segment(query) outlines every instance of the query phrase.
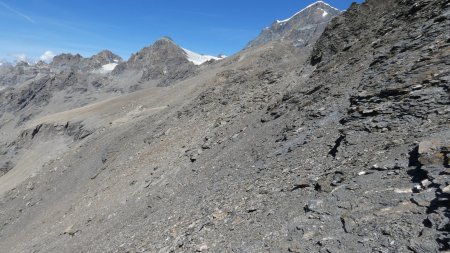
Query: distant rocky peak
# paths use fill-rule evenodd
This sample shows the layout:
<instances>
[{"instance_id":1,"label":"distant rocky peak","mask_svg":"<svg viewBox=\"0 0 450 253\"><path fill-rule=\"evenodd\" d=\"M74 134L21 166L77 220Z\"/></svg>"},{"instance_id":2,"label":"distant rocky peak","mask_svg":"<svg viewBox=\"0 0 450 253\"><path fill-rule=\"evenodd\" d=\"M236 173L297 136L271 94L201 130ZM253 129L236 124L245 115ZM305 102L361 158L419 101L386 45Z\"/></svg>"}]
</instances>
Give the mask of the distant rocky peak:
<instances>
[{"instance_id":1,"label":"distant rocky peak","mask_svg":"<svg viewBox=\"0 0 450 253\"><path fill-rule=\"evenodd\" d=\"M103 50L97 54L85 60L83 64L83 67L85 71L89 71L104 74L108 73L114 70L119 63L123 62L123 61L121 57L112 53L111 51L107 50Z\"/></svg>"},{"instance_id":2,"label":"distant rocky peak","mask_svg":"<svg viewBox=\"0 0 450 253\"><path fill-rule=\"evenodd\" d=\"M247 48L259 46L276 41L286 41L291 43L298 47L303 47L311 45L317 40L324 30L329 21L335 17L341 14L341 11L322 1L318 1L310 5L299 11L287 19L274 21L271 26L264 29L259 36L248 44Z\"/></svg>"},{"instance_id":3,"label":"distant rocky peak","mask_svg":"<svg viewBox=\"0 0 450 253\"><path fill-rule=\"evenodd\" d=\"M108 50L103 50L89 59L99 61L106 64L107 63L111 63L115 62L118 63L122 61L123 61L121 57L115 54Z\"/></svg>"},{"instance_id":4,"label":"distant rocky peak","mask_svg":"<svg viewBox=\"0 0 450 253\"><path fill-rule=\"evenodd\" d=\"M119 63L123 62L122 58L108 50L104 50L88 58L84 58L79 54L74 54L66 53L55 56L50 64L51 67L56 68L69 68L77 70L84 72L92 72L107 73L112 71Z\"/></svg>"},{"instance_id":5,"label":"distant rocky peak","mask_svg":"<svg viewBox=\"0 0 450 253\"><path fill-rule=\"evenodd\" d=\"M43 67L47 67L48 65L45 61L39 60L35 65L35 66L40 68Z\"/></svg>"},{"instance_id":6,"label":"distant rocky peak","mask_svg":"<svg viewBox=\"0 0 450 253\"><path fill-rule=\"evenodd\" d=\"M154 42L151 46L147 46L131 56L127 63L128 68L137 69L143 69L149 66L154 66L159 64L163 65L169 61L173 61L174 59L181 64L187 62L184 50L176 44L173 40L168 37L163 37Z\"/></svg>"},{"instance_id":7,"label":"distant rocky peak","mask_svg":"<svg viewBox=\"0 0 450 253\"><path fill-rule=\"evenodd\" d=\"M118 64L122 63L123 61L121 57L115 54L108 50L103 50L97 54L85 60L82 67L85 71L89 71L97 73L104 74L112 72Z\"/></svg>"},{"instance_id":8,"label":"distant rocky peak","mask_svg":"<svg viewBox=\"0 0 450 253\"><path fill-rule=\"evenodd\" d=\"M181 47L174 42L170 37L164 36L153 43L153 45L151 45L151 50L156 51L160 51L160 50L164 51L167 50L171 50L180 51L181 49Z\"/></svg>"},{"instance_id":9,"label":"distant rocky peak","mask_svg":"<svg viewBox=\"0 0 450 253\"><path fill-rule=\"evenodd\" d=\"M0 68L8 68L12 67L12 64L9 62L5 60L0 60Z\"/></svg>"},{"instance_id":10,"label":"distant rocky peak","mask_svg":"<svg viewBox=\"0 0 450 253\"><path fill-rule=\"evenodd\" d=\"M54 67L69 67L74 66L80 64L83 59L83 57L79 54L75 54L75 55L68 53L64 53L54 57L53 60L50 65Z\"/></svg>"},{"instance_id":11,"label":"distant rocky peak","mask_svg":"<svg viewBox=\"0 0 450 253\"><path fill-rule=\"evenodd\" d=\"M318 1L301 10L289 18L284 20L277 20L276 23L281 24L283 24L292 20L296 18L303 18L306 16L312 16L312 18L319 18L318 22L321 22L320 18L325 18L332 13L338 13L338 15L341 11L334 7L322 1Z\"/></svg>"},{"instance_id":12,"label":"distant rocky peak","mask_svg":"<svg viewBox=\"0 0 450 253\"><path fill-rule=\"evenodd\" d=\"M160 38L156 41L155 42L154 44L164 43L168 43L175 44L174 40L170 37L168 36L164 36Z\"/></svg>"},{"instance_id":13,"label":"distant rocky peak","mask_svg":"<svg viewBox=\"0 0 450 253\"><path fill-rule=\"evenodd\" d=\"M19 60L16 64L17 67L29 67L30 65L31 64L27 61L21 60L20 62Z\"/></svg>"},{"instance_id":14,"label":"distant rocky peak","mask_svg":"<svg viewBox=\"0 0 450 253\"><path fill-rule=\"evenodd\" d=\"M135 75L141 75L140 82L145 82L151 80L158 80L159 85L168 85L174 82L174 81L183 79L194 74L196 67L194 63L188 58L188 52L175 43L170 37L162 37L149 46L142 48L139 52L132 54L128 61L122 63L116 66L112 72L113 75L120 75L124 73L132 73Z\"/></svg>"}]
</instances>

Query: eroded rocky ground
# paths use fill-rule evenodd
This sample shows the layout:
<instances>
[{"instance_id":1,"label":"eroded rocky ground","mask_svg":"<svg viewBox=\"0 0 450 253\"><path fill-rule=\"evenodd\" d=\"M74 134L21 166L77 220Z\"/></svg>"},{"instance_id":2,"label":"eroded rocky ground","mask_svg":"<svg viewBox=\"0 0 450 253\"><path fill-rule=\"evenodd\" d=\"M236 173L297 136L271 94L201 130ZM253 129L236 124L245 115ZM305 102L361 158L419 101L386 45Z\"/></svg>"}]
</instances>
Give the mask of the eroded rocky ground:
<instances>
[{"instance_id":1,"label":"eroded rocky ground","mask_svg":"<svg viewBox=\"0 0 450 253\"><path fill-rule=\"evenodd\" d=\"M286 42L275 41L256 48L247 49L232 57L210 64L202 70L168 87L155 87L95 104L29 121L25 131L2 146L2 156L11 157L14 168L0 178L0 252L437 252L450 250L449 178L450 174L449 82L450 74L450 1L371 0L361 5L355 5L330 22L314 47L298 47ZM37 168L31 177L12 186L11 182L37 164Z\"/></svg>"}]
</instances>

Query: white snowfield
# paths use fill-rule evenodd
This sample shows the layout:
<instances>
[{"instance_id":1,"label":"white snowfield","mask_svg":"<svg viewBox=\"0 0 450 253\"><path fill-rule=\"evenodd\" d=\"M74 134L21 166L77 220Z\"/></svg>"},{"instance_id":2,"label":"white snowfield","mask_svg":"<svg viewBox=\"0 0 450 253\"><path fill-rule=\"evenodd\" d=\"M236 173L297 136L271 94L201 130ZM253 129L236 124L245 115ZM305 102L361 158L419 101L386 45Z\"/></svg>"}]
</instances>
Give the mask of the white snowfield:
<instances>
[{"instance_id":1,"label":"white snowfield","mask_svg":"<svg viewBox=\"0 0 450 253\"><path fill-rule=\"evenodd\" d=\"M199 54L186 49L182 48L185 52L187 56L188 60L196 65L200 65L212 59L217 60L223 59L225 57L221 58L208 55Z\"/></svg>"},{"instance_id":2,"label":"white snowfield","mask_svg":"<svg viewBox=\"0 0 450 253\"><path fill-rule=\"evenodd\" d=\"M116 60L114 61L116 62L112 63L106 64L102 66L102 68L95 70L93 71L96 73L102 74L106 74L112 72L114 69L118 64Z\"/></svg>"},{"instance_id":3,"label":"white snowfield","mask_svg":"<svg viewBox=\"0 0 450 253\"><path fill-rule=\"evenodd\" d=\"M322 1L318 1L308 6L296 13L294 15L287 19L283 20L277 20L277 23L284 23L289 21L296 16L309 8L310 8L315 5L319 3L325 4L327 6L338 11L341 11L337 9ZM324 17L328 15L328 12L327 12L323 10L324 12L322 16Z\"/></svg>"}]
</instances>

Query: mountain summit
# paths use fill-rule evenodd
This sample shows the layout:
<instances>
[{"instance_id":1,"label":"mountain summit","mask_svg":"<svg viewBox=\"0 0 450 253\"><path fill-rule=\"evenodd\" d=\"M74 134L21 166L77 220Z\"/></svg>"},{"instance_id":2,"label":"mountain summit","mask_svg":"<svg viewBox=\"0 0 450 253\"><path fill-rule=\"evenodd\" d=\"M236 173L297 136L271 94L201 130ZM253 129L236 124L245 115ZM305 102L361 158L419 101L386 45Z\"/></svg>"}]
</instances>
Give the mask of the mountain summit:
<instances>
[{"instance_id":1,"label":"mountain summit","mask_svg":"<svg viewBox=\"0 0 450 253\"><path fill-rule=\"evenodd\" d=\"M340 14L341 11L322 1L318 1L301 10L288 19L275 21L271 26L264 29L259 36L248 44L247 48L263 45L273 41L287 41L292 42L295 46L302 47L312 44L319 38L329 21Z\"/></svg>"},{"instance_id":2,"label":"mountain summit","mask_svg":"<svg viewBox=\"0 0 450 253\"><path fill-rule=\"evenodd\" d=\"M159 80L160 83L169 83L175 80L180 80L190 76L194 73L197 67L196 65L200 65L210 60L218 60L219 58L211 56L195 53L181 47L174 42L171 38L165 36L154 42L153 45L145 47L138 52L132 55L128 61L121 64L113 71L113 74L117 75L125 73L135 72L135 75L141 75L140 81L144 82L154 80L152 81Z\"/></svg>"}]
</instances>

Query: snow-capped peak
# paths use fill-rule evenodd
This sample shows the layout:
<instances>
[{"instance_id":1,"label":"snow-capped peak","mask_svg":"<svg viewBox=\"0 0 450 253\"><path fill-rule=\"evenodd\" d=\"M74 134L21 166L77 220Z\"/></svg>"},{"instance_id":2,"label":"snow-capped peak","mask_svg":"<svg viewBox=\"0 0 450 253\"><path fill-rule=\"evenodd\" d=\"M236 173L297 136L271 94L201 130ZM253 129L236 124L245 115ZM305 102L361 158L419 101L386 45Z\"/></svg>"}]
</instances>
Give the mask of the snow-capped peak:
<instances>
[{"instance_id":1,"label":"snow-capped peak","mask_svg":"<svg viewBox=\"0 0 450 253\"><path fill-rule=\"evenodd\" d=\"M216 57L208 55L199 54L186 49L182 48L186 54L187 56L188 61L189 61L195 64L196 65L200 65L210 60L219 60L224 58L226 57Z\"/></svg>"},{"instance_id":2,"label":"snow-capped peak","mask_svg":"<svg viewBox=\"0 0 450 253\"><path fill-rule=\"evenodd\" d=\"M315 5L319 4L323 4L335 10L339 11L341 11L336 8L322 1L318 1L314 3L309 5L303 9L296 13L294 15L287 19L283 20L277 20L276 22L280 24L285 23L289 21L296 16L306 10L314 6ZM324 11L324 12L322 16L324 17L328 15L328 12L325 11L326 10L320 9Z\"/></svg>"}]
</instances>

